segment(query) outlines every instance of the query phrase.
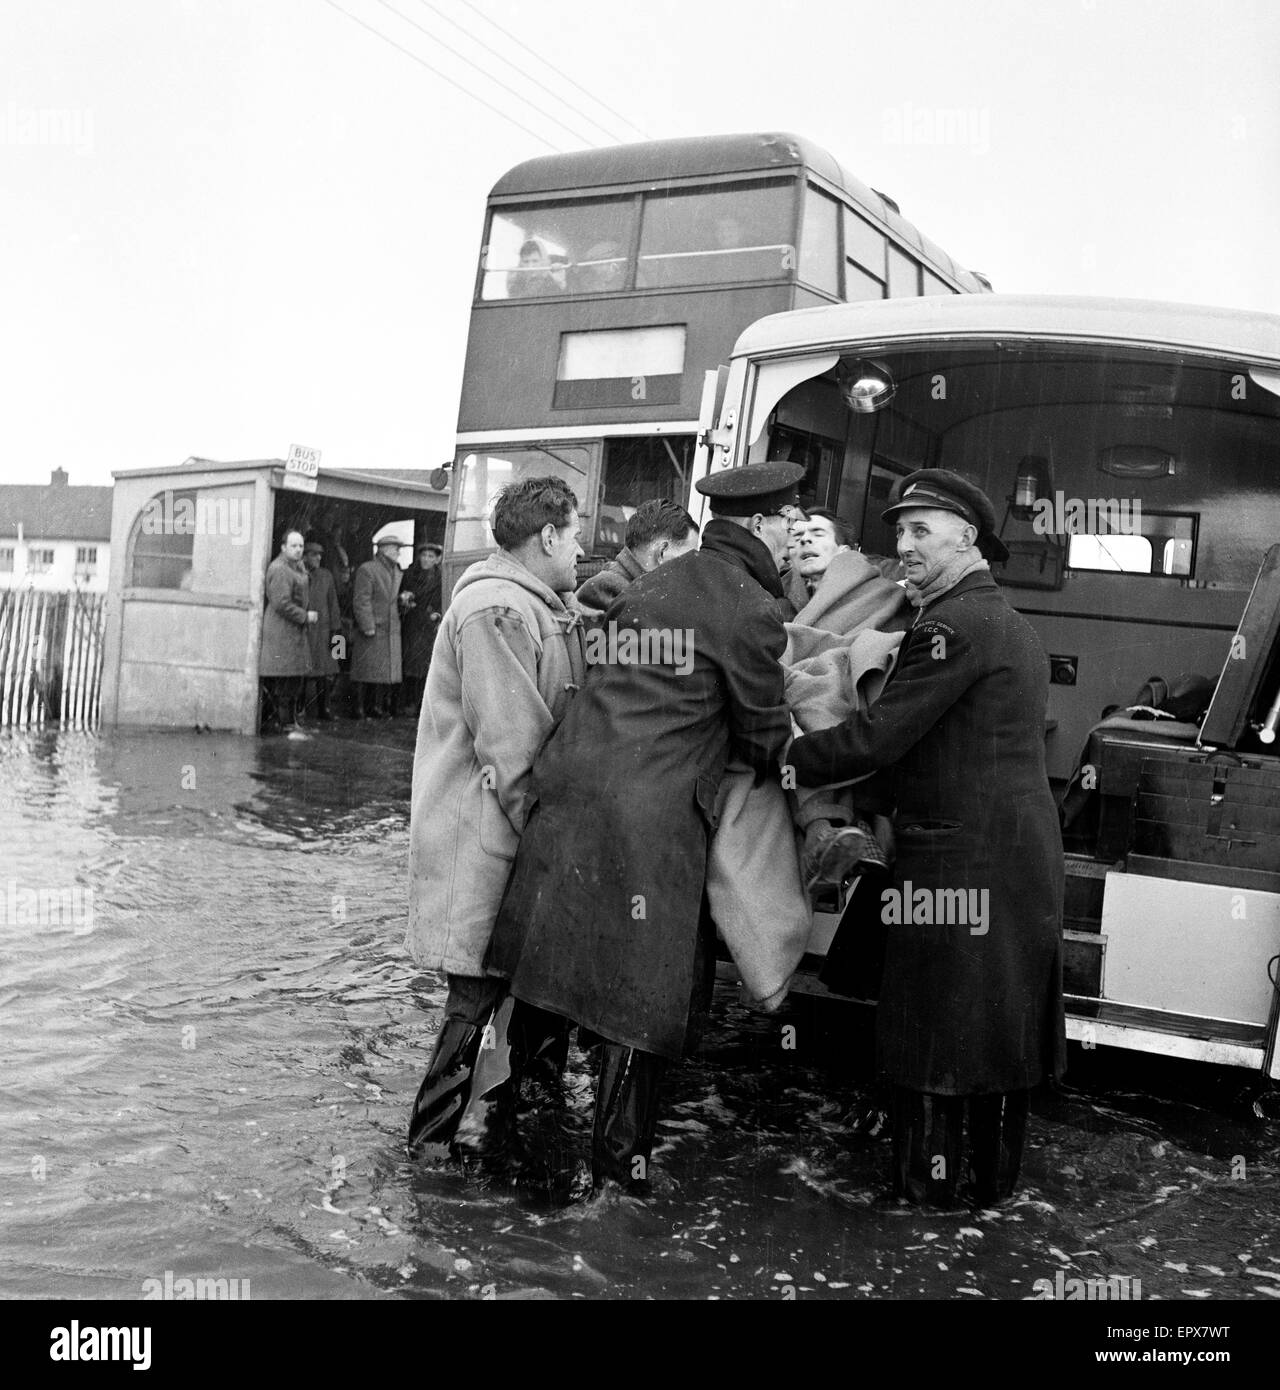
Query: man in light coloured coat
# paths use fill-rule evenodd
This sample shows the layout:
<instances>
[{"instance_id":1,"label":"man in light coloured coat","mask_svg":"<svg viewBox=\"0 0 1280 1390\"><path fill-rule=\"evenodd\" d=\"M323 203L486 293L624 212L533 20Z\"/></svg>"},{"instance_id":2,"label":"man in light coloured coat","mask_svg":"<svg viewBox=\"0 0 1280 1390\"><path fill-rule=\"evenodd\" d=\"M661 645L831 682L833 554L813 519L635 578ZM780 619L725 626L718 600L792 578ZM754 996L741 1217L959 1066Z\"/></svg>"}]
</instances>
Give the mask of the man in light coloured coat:
<instances>
[{"instance_id":1,"label":"man in light coloured coat","mask_svg":"<svg viewBox=\"0 0 1280 1390\"><path fill-rule=\"evenodd\" d=\"M356 573L353 594L353 612L356 628L352 644L351 679L359 692L355 701L355 717L391 717L391 697L402 679L400 619L398 599L402 578L399 555L404 543L389 525L374 536L375 558L361 565Z\"/></svg>"},{"instance_id":2,"label":"man in light coloured coat","mask_svg":"<svg viewBox=\"0 0 1280 1390\"><path fill-rule=\"evenodd\" d=\"M451 1144L456 1152L484 1148L482 1132L455 1145L458 1126L466 1110L486 1028L506 995L504 981L486 977L483 962L528 810L527 797L531 765L585 678L585 655L580 614L564 600L572 595L581 551L576 498L560 478L542 477L515 482L501 492L492 511L497 553L471 566L458 581L437 638L421 712L414 764L411 813L409 951L418 966L446 973L450 984L445 1019L410 1122L409 1143ZM540 1012L522 1005L511 1012L511 1034L534 1030Z\"/></svg>"}]
</instances>

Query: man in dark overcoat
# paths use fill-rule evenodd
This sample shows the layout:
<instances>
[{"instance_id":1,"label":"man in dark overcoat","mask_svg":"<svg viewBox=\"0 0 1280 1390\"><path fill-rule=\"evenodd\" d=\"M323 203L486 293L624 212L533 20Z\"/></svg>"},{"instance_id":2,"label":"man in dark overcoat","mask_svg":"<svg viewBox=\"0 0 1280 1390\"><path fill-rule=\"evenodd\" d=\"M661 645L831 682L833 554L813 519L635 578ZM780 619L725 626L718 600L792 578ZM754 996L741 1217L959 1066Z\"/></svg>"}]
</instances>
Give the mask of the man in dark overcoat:
<instances>
[{"instance_id":1,"label":"man in dark overcoat","mask_svg":"<svg viewBox=\"0 0 1280 1390\"><path fill-rule=\"evenodd\" d=\"M729 470L698 483L713 508L700 548L637 578L606 611L605 628L590 635L585 686L532 768L532 805L485 965L507 978L516 999L578 1022L605 1040L596 1094L593 1151L594 1184L644 1182L657 1119L657 1084L664 1062L682 1058L699 1022L690 1003L708 991L713 958L703 890L718 787L730 755L743 759L762 777L777 775L779 755L791 731L780 663L786 635L775 610L788 525L780 508L795 499L801 468L786 463Z\"/></svg>"},{"instance_id":2,"label":"man in dark overcoat","mask_svg":"<svg viewBox=\"0 0 1280 1390\"><path fill-rule=\"evenodd\" d=\"M374 538L376 550L375 558L362 564L356 572L353 590L353 613L356 625L352 643L351 681L356 684L355 717L390 717L392 697L402 678L399 596L402 577L398 558L403 542L385 526Z\"/></svg>"},{"instance_id":3,"label":"man in dark overcoat","mask_svg":"<svg viewBox=\"0 0 1280 1390\"><path fill-rule=\"evenodd\" d=\"M433 648L443 612L441 560L442 548L437 544L429 542L417 547L416 564L405 573L401 587L401 637L404 704L402 712L416 716L419 712Z\"/></svg>"},{"instance_id":4,"label":"man in dark overcoat","mask_svg":"<svg viewBox=\"0 0 1280 1390\"><path fill-rule=\"evenodd\" d=\"M316 719L329 722L332 718L328 705L329 692L339 668L333 645L333 635L341 632L341 619L334 575L323 565L324 550L323 543L314 538L307 541L302 555L309 582L310 607L317 613L317 620L308 627L310 663L304 706L309 710L314 701Z\"/></svg>"},{"instance_id":5,"label":"man in dark overcoat","mask_svg":"<svg viewBox=\"0 0 1280 1390\"><path fill-rule=\"evenodd\" d=\"M265 579L265 607L262 621L259 673L264 685L262 732L281 729L295 737L305 737L297 725L297 711L302 684L310 669L308 629L317 622L317 613L309 601L309 581L302 560L304 538L300 531L290 530L284 534L278 556L269 564Z\"/></svg>"},{"instance_id":6,"label":"man in dark overcoat","mask_svg":"<svg viewBox=\"0 0 1280 1390\"><path fill-rule=\"evenodd\" d=\"M1062 845L1043 754L1049 661L1031 625L1007 603L988 570L987 560L1007 558L986 494L954 472L928 468L907 476L883 518L897 521L898 549L917 616L879 700L834 727L796 739L787 757L801 785L831 784L889 767L896 854L893 885L881 895L888 942L877 1020L879 1061L893 1088L894 1187L899 1196L951 1205L959 1193L964 1112L969 1112L971 1199L984 1204L1011 1195L1019 1173L1030 1090L1064 1071L1065 1039L1061 985Z\"/></svg>"}]
</instances>

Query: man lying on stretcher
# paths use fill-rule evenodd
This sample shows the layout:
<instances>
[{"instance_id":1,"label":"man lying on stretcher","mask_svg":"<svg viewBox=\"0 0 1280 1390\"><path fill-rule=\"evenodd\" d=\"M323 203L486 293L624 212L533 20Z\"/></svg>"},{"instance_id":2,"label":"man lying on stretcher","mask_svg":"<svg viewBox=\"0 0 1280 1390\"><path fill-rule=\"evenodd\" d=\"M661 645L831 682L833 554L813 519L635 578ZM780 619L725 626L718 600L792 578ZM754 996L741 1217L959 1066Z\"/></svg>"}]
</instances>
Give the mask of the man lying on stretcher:
<instances>
[{"instance_id":1,"label":"man lying on stretcher","mask_svg":"<svg viewBox=\"0 0 1280 1390\"><path fill-rule=\"evenodd\" d=\"M787 669L787 697L797 729L808 733L838 723L859 700L875 699L904 632L909 628L914 614L903 588L886 577L885 570L897 568L897 561L876 562L853 549L846 525L825 508L813 508L797 519L793 563L808 593L807 601L787 627L789 641L782 659ZM891 832L872 778L829 790L796 789L798 828L804 832L801 871L806 889L842 883L860 862L884 867L890 852Z\"/></svg>"}]
</instances>

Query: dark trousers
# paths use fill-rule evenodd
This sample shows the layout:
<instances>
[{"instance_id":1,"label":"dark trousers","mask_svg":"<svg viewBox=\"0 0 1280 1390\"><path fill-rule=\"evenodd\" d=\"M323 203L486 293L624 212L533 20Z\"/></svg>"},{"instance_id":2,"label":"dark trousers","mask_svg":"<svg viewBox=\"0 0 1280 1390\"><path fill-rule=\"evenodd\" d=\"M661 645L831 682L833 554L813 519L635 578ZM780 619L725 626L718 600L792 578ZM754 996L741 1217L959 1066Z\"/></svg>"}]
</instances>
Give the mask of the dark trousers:
<instances>
[{"instance_id":1,"label":"dark trousers","mask_svg":"<svg viewBox=\"0 0 1280 1390\"><path fill-rule=\"evenodd\" d=\"M967 1111L969 1148L969 1200L984 1206L1011 1196L1016 1187L1024 1148L1029 1095L1026 1090L977 1096L939 1096L894 1086L891 1093L892 1155L893 1195L940 1206L955 1206L963 1173L965 1120Z\"/></svg>"},{"instance_id":2,"label":"dark trousers","mask_svg":"<svg viewBox=\"0 0 1280 1390\"><path fill-rule=\"evenodd\" d=\"M263 701L262 724L264 728L274 725L286 727L296 723L297 707L304 678L295 676L276 676L263 678Z\"/></svg>"},{"instance_id":3,"label":"dark trousers","mask_svg":"<svg viewBox=\"0 0 1280 1390\"><path fill-rule=\"evenodd\" d=\"M309 714L313 711L316 717L323 720L330 719L329 696L333 680L332 676L315 676L306 679L303 686L302 709Z\"/></svg>"},{"instance_id":4,"label":"dark trousers","mask_svg":"<svg viewBox=\"0 0 1280 1390\"><path fill-rule=\"evenodd\" d=\"M407 715L417 715L420 711L425 685L426 677L406 675L403 680L401 690L402 692L400 710Z\"/></svg>"},{"instance_id":5,"label":"dark trousers","mask_svg":"<svg viewBox=\"0 0 1280 1390\"><path fill-rule=\"evenodd\" d=\"M514 1138L515 1106L522 1076L536 1068L558 1076L566 1061L570 1021L510 998L504 979L450 975L444 1018L428 1069L416 1097L407 1139L411 1150L419 1144L441 1144L478 1157L497 1156ZM506 1067L493 1065L507 1046L510 1050ZM458 1147L459 1130L466 1119L464 1142Z\"/></svg>"},{"instance_id":6,"label":"dark trousers","mask_svg":"<svg viewBox=\"0 0 1280 1390\"><path fill-rule=\"evenodd\" d=\"M391 684L364 682L353 682L353 713L355 717L375 718L390 717L396 692L400 688Z\"/></svg>"}]
</instances>

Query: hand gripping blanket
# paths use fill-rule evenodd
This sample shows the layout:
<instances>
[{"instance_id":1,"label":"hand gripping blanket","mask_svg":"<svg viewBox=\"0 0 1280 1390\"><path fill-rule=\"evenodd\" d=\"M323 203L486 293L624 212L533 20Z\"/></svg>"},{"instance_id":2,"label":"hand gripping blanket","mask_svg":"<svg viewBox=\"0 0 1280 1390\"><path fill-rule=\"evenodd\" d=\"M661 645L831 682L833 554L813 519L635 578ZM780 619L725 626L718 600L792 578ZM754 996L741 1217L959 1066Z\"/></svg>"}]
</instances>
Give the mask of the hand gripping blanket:
<instances>
[{"instance_id":1,"label":"hand gripping blanket","mask_svg":"<svg viewBox=\"0 0 1280 1390\"><path fill-rule=\"evenodd\" d=\"M794 823L788 797L777 781L754 786L752 771L740 763L729 763L717 799L718 822L709 852L707 891L712 914L742 978L744 1001L768 1012L782 1006L791 976L805 951L812 928L811 906L802 884ZM835 725L853 709L876 698L892 666L899 644L914 615L902 588L888 580L860 552L837 553L814 596L787 627L789 641L784 656L787 698L798 726L806 732ZM811 809L821 809L817 799L808 797Z\"/></svg>"}]
</instances>

